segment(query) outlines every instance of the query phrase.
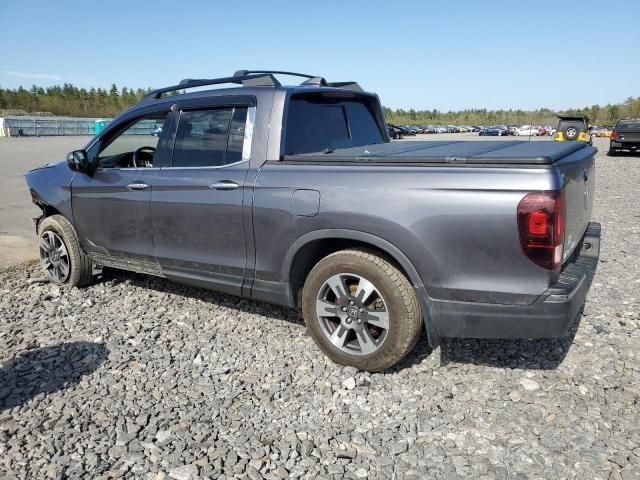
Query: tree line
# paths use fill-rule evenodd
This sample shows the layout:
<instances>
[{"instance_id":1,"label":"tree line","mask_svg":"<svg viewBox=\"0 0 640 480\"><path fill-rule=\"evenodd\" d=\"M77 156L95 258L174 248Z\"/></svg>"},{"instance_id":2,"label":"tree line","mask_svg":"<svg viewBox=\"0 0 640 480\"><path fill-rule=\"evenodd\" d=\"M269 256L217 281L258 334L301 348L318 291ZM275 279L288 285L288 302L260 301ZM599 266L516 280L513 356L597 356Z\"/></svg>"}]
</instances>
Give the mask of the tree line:
<instances>
[{"instance_id":1,"label":"tree line","mask_svg":"<svg viewBox=\"0 0 640 480\"><path fill-rule=\"evenodd\" d=\"M110 89L96 88L79 88L69 83L60 86L58 85L45 88L33 86L28 90L22 87L15 89L5 89L0 87L0 110L11 111L21 111L29 113L42 113L60 116L87 117L113 117L141 100L151 89L133 89L125 87L119 89L114 83Z\"/></svg>"},{"instance_id":2,"label":"tree line","mask_svg":"<svg viewBox=\"0 0 640 480\"><path fill-rule=\"evenodd\" d=\"M126 87L118 88L114 83L110 89L96 88L79 88L69 83L44 88L35 86L29 88L5 89L0 86L0 112L21 111L27 113L43 113L62 116L89 117L112 117L141 100L151 89L134 89ZM394 124L481 125L508 124L548 124L553 125L557 122L556 114L586 114L593 125L612 125L620 118L640 118L640 97L629 97L624 102L616 104L596 105L579 109L571 109L559 112L545 108L530 111L509 109L505 110L471 109L444 112L437 110L393 109L383 107L387 121Z\"/></svg>"},{"instance_id":3,"label":"tree line","mask_svg":"<svg viewBox=\"0 0 640 480\"><path fill-rule=\"evenodd\" d=\"M577 108L560 111L543 108L531 111L516 109L503 110L471 109L443 112L436 109L432 110L399 109L393 110L384 106L385 116L388 122L396 124L439 125L480 125L513 124L556 125L558 114L569 115L587 115L592 125L613 125L621 118L640 118L640 97L629 97L624 102L616 104L598 105L582 108Z\"/></svg>"}]
</instances>

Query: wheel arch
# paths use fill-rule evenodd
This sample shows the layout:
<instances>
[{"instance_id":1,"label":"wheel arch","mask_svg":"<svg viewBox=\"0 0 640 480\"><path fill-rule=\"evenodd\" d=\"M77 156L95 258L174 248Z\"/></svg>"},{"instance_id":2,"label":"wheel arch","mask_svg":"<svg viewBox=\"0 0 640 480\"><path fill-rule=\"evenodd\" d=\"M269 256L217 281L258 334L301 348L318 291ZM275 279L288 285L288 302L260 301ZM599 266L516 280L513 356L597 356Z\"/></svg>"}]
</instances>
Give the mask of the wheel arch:
<instances>
[{"instance_id":1,"label":"wheel arch","mask_svg":"<svg viewBox=\"0 0 640 480\"><path fill-rule=\"evenodd\" d=\"M439 344L440 338L430 319L430 303L426 288L418 272L408 257L398 248L383 238L366 232L344 229L325 229L307 233L296 240L286 253L283 264L282 277L284 283L287 287L293 305L298 306L300 293L309 272L319 260L334 252L348 248L368 248L377 252L396 265L407 277L415 289L421 306L423 318L429 340L430 345L435 346Z\"/></svg>"}]
</instances>

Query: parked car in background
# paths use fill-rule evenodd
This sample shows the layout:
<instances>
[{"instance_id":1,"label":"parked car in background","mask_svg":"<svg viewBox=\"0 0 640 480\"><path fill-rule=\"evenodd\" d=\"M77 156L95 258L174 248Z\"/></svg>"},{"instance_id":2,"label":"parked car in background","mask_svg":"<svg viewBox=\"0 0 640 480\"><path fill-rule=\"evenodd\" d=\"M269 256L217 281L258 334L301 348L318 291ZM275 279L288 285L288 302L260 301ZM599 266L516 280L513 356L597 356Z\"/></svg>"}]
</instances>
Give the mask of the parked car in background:
<instances>
[{"instance_id":1,"label":"parked car in background","mask_svg":"<svg viewBox=\"0 0 640 480\"><path fill-rule=\"evenodd\" d=\"M539 129L536 127L529 125L522 125L516 129L516 135L519 136L539 136Z\"/></svg>"},{"instance_id":2,"label":"parked car in background","mask_svg":"<svg viewBox=\"0 0 640 480\"><path fill-rule=\"evenodd\" d=\"M592 136L601 137L610 137L613 131L614 127L612 126L595 126L593 127L592 127L590 132Z\"/></svg>"},{"instance_id":3,"label":"parked car in background","mask_svg":"<svg viewBox=\"0 0 640 480\"><path fill-rule=\"evenodd\" d=\"M487 127L483 129L479 132L479 136L508 136L508 127L501 125L495 125L497 126Z\"/></svg>"},{"instance_id":4,"label":"parked car in background","mask_svg":"<svg viewBox=\"0 0 640 480\"><path fill-rule=\"evenodd\" d=\"M613 156L622 150L627 150L634 153L640 150L640 119L622 119L618 121L610 135L610 147L607 155Z\"/></svg>"},{"instance_id":5,"label":"parked car in background","mask_svg":"<svg viewBox=\"0 0 640 480\"><path fill-rule=\"evenodd\" d=\"M555 141L578 141L591 142L591 137L589 133L589 120L587 116L581 115L570 115L558 115L559 119L555 135Z\"/></svg>"},{"instance_id":6,"label":"parked car in background","mask_svg":"<svg viewBox=\"0 0 640 480\"><path fill-rule=\"evenodd\" d=\"M386 126L390 138L395 140L402 139L403 137L403 132L400 128L396 126L391 124L387 124Z\"/></svg>"}]
</instances>

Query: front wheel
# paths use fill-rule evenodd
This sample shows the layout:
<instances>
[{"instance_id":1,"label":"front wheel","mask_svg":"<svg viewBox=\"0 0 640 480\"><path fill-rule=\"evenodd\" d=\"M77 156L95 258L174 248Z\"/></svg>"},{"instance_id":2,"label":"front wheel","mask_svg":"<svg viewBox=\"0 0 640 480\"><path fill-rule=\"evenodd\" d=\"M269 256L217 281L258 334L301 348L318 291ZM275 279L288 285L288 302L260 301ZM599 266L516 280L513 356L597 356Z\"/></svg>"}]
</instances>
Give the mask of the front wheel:
<instances>
[{"instance_id":1,"label":"front wheel","mask_svg":"<svg viewBox=\"0 0 640 480\"><path fill-rule=\"evenodd\" d=\"M352 249L337 252L325 257L312 269L307 278L302 292L302 309L305 322L313 339L323 352L334 362L373 372L391 367L407 355L415 345L421 333L422 320L420 307L415 290L409 281L398 268L385 259L368 250Z\"/></svg>"},{"instance_id":2,"label":"front wheel","mask_svg":"<svg viewBox=\"0 0 640 480\"><path fill-rule=\"evenodd\" d=\"M69 221L61 215L54 215L44 219L38 229L40 262L50 281L55 284L68 287L83 286L89 284L93 278L92 261L79 244L75 230Z\"/></svg>"}]
</instances>

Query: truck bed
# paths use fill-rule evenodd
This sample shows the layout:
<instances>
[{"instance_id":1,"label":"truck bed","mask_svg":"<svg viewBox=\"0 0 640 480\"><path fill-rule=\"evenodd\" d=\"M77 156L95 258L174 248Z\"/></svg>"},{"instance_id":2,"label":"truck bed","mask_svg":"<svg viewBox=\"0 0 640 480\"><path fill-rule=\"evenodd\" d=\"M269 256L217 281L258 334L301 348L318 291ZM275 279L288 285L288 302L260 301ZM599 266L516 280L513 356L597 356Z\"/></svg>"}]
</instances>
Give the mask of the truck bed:
<instances>
[{"instance_id":1,"label":"truck bed","mask_svg":"<svg viewBox=\"0 0 640 480\"><path fill-rule=\"evenodd\" d=\"M511 140L513 141L410 141L375 144L358 147L331 150L295 155L284 156L285 161L354 163L381 163L436 164L440 163L451 164L550 165L582 149L585 156L592 154L595 149L582 142L550 142Z\"/></svg>"}]
</instances>

